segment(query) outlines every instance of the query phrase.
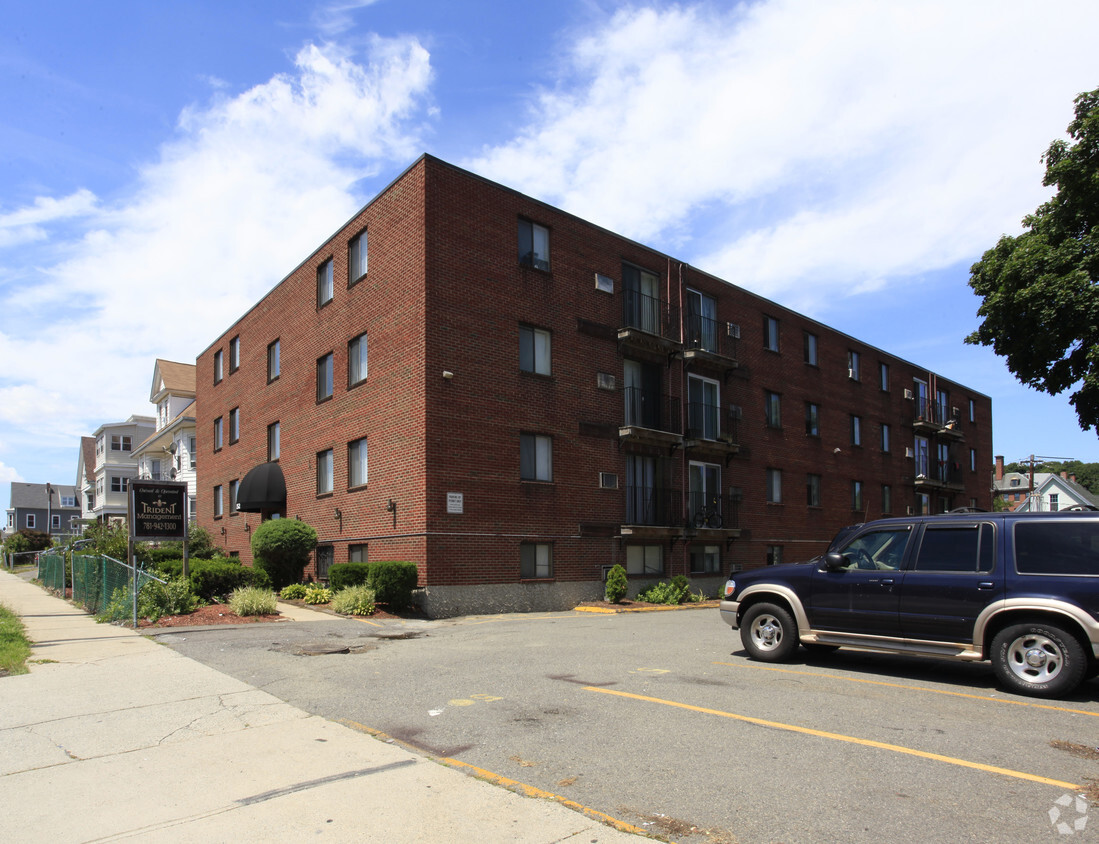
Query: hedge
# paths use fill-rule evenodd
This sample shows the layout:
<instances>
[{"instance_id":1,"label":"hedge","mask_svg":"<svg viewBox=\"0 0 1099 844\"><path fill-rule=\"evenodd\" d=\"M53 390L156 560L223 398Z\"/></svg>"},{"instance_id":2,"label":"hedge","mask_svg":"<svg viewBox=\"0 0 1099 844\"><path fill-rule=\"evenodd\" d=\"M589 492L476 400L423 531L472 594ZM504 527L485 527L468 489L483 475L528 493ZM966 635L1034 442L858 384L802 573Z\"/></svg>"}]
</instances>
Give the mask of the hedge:
<instances>
[{"instance_id":1,"label":"hedge","mask_svg":"<svg viewBox=\"0 0 1099 844\"><path fill-rule=\"evenodd\" d=\"M403 561L378 561L369 564L367 584L375 593L377 603L385 603L390 609L403 609L411 604L412 591L416 588L418 580L417 569L415 563Z\"/></svg>"},{"instance_id":2,"label":"hedge","mask_svg":"<svg viewBox=\"0 0 1099 844\"><path fill-rule=\"evenodd\" d=\"M352 586L367 585L370 563L347 562L349 563L335 563L330 566L328 574L329 584L334 592Z\"/></svg>"}]
</instances>

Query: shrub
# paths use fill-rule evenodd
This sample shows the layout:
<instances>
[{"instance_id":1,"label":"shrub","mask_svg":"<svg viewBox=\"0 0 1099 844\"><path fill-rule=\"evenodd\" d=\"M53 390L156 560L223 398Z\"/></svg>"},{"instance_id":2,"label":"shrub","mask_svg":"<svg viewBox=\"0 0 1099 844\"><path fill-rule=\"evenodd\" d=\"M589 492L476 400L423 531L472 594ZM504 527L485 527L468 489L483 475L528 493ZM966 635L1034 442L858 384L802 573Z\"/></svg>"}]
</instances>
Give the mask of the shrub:
<instances>
[{"instance_id":1,"label":"shrub","mask_svg":"<svg viewBox=\"0 0 1099 844\"><path fill-rule=\"evenodd\" d=\"M181 577L164 583L153 581L147 582L141 589L138 595L138 616L155 621L166 615L183 615L194 611L200 603L192 591L189 582Z\"/></svg>"},{"instance_id":2,"label":"shrub","mask_svg":"<svg viewBox=\"0 0 1099 844\"><path fill-rule=\"evenodd\" d=\"M266 573L258 569L244 566L237 561L220 558L220 559L196 561L190 572L190 582L193 592L202 599L208 601L223 598L241 586L254 586L262 588L270 588L270 581Z\"/></svg>"},{"instance_id":3,"label":"shrub","mask_svg":"<svg viewBox=\"0 0 1099 844\"><path fill-rule=\"evenodd\" d=\"M305 568L309 562L310 555L317 543L316 530L303 522L287 519L273 519L262 523L252 534L251 543L255 566L266 572L275 589L301 581Z\"/></svg>"},{"instance_id":4,"label":"shrub","mask_svg":"<svg viewBox=\"0 0 1099 844\"><path fill-rule=\"evenodd\" d=\"M618 603L624 598L628 591L628 581L625 569L620 565L616 563L609 571L606 579L605 588L605 600L611 603Z\"/></svg>"},{"instance_id":5,"label":"shrub","mask_svg":"<svg viewBox=\"0 0 1099 844\"><path fill-rule=\"evenodd\" d=\"M332 599L332 590L319 584L311 584L306 588L306 592L304 596L305 603L315 605L329 603Z\"/></svg>"},{"instance_id":6,"label":"shrub","mask_svg":"<svg viewBox=\"0 0 1099 844\"><path fill-rule=\"evenodd\" d=\"M231 610L239 616L247 616L273 614L277 612L277 601L275 593L269 589L252 586L242 586L234 590L229 597L228 603Z\"/></svg>"},{"instance_id":7,"label":"shrub","mask_svg":"<svg viewBox=\"0 0 1099 844\"><path fill-rule=\"evenodd\" d=\"M638 600L650 603L676 605L682 602L689 590L686 585L678 584L673 580L673 582L660 582L649 587L638 595Z\"/></svg>"},{"instance_id":8,"label":"shrub","mask_svg":"<svg viewBox=\"0 0 1099 844\"><path fill-rule=\"evenodd\" d=\"M352 563L333 563L329 569L329 584L335 593L350 586L365 585L368 581L369 563Z\"/></svg>"},{"instance_id":9,"label":"shrub","mask_svg":"<svg viewBox=\"0 0 1099 844\"><path fill-rule=\"evenodd\" d=\"M412 591L417 585L417 571L415 563L403 561L380 561L369 564L367 585L373 589L377 601L393 609L403 609L411 604Z\"/></svg>"},{"instance_id":10,"label":"shrub","mask_svg":"<svg viewBox=\"0 0 1099 844\"><path fill-rule=\"evenodd\" d=\"M214 543L212 535L204 528L192 523L188 529L188 556L191 561L199 559L211 559L218 555L218 548ZM174 541L162 542L158 547L147 546L143 542L140 547L146 547L146 556L147 562L153 565L158 565L162 560L182 559L183 553L183 547L182 542Z\"/></svg>"},{"instance_id":11,"label":"shrub","mask_svg":"<svg viewBox=\"0 0 1099 844\"><path fill-rule=\"evenodd\" d=\"M308 589L305 584L299 583L288 585L282 588L279 594L281 598L288 600L299 600L304 599L307 593Z\"/></svg>"},{"instance_id":12,"label":"shrub","mask_svg":"<svg viewBox=\"0 0 1099 844\"><path fill-rule=\"evenodd\" d=\"M354 585L341 590L334 594L331 601L331 609L342 614L362 616L374 614L375 608L375 594L370 588L364 585Z\"/></svg>"}]
</instances>

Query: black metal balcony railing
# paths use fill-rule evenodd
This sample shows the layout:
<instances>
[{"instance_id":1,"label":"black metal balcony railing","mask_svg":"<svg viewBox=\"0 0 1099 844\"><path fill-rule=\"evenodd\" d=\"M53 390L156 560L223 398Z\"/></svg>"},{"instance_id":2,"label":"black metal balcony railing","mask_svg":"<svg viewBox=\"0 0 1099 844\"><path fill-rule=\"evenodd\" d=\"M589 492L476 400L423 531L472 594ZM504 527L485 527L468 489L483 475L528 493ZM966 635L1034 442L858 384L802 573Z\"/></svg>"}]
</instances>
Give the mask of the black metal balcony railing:
<instances>
[{"instance_id":1,"label":"black metal balcony railing","mask_svg":"<svg viewBox=\"0 0 1099 844\"><path fill-rule=\"evenodd\" d=\"M953 410L950 406L932 399L923 399L917 398L914 403L914 421L923 422L942 427L958 421L953 415Z\"/></svg>"},{"instance_id":2,"label":"black metal balcony railing","mask_svg":"<svg viewBox=\"0 0 1099 844\"><path fill-rule=\"evenodd\" d=\"M639 485L627 485L626 490L626 523L633 525L658 526L676 526L680 520L679 513L681 497L680 491L664 487Z\"/></svg>"},{"instance_id":3,"label":"black metal balcony railing","mask_svg":"<svg viewBox=\"0 0 1099 844\"><path fill-rule=\"evenodd\" d=\"M681 433L681 423L678 397L667 396L638 387L624 387L624 425L644 428L677 434Z\"/></svg>"},{"instance_id":4,"label":"black metal balcony railing","mask_svg":"<svg viewBox=\"0 0 1099 844\"><path fill-rule=\"evenodd\" d=\"M686 527L718 529L739 529L739 510L740 496L707 494L700 491L691 491L688 496L688 511L686 515Z\"/></svg>"},{"instance_id":5,"label":"black metal balcony railing","mask_svg":"<svg viewBox=\"0 0 1099 844\"><path fill-rule=\"evenodd\" d=\"M929 484L941 486L964 486L964 477L960 466L953 461L917 460L916 473L916 480L918 484Z\"/></svg>"},{"instance_id":6,"label":"black metal balcony railing","mask_svg":"<svg viewBox=\"0 0 1099 844\"><path fill-rule=\"evenodd\" d=\"M737 351L736 338L729 335L728 328L725 324L710 318L695 314L687 314L684 325L684 345L687 350L699 350L735 360Z\"/></svg>"},{"instance_id":7,"label":"black metal balcony railing","mask_svg":"<svg viewBox=\"0 0 1099 844\"><path fill-rule=\"evenodd\" d=\"M623 327L637 329L667 339L678 341L678 309L674 308L667 302L634 290L625 290L623 294L624 311L623 316Z\"/></svg>"},{"instance_id":8,"label":"black metal balcony railing","mask_svg":"<svg viewBox=\"0 0 1099 844\"><path fill-rule=\"evenodd\" d=\"M722 410L720 405L703 402L687 402L687 430L686 434L687 438L737 443L739 416L733 408Z\"/></svg>"}]
</instances>

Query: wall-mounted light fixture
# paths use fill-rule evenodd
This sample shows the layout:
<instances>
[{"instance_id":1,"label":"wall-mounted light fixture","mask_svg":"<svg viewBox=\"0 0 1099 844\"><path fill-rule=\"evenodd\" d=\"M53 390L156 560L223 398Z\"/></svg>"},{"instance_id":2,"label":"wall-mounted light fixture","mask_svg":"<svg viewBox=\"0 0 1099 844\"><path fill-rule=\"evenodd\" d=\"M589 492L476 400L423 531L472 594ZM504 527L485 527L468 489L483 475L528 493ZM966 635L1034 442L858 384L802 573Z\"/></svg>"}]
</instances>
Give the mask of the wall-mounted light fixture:
<instances>
[{"instance_id":1,"label":"wall-mounted light fixture","mask_svg":"<svg viewBox=\"0 0 1099 844\"><path fill-rule=\"evenodd\" d=\"M340 525L339 529L342 534L342 513L341 509L337 507L334 512L334 519L339 521Z\"/></svg>"},{"instance_id":2,"label":"wall-mounted light fixture","mask_svg":"<svg viewBox=\"0 0 1099 844\"><path fill-rule=\"evenodd\" d=\"M397 523L397 503L393 499L389 499L386 509L387 512L391 512L393 515L393 526L395 530Z\"/></svg>"}]
</instances>

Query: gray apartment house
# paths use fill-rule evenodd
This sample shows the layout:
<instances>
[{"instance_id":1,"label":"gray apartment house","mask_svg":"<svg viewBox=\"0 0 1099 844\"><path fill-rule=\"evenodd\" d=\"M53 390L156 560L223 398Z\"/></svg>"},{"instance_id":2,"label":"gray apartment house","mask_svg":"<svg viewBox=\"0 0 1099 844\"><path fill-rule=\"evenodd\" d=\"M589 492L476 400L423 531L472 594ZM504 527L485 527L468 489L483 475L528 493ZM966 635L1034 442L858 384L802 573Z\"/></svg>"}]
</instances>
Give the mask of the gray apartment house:
<instances>
[{"instance_id":1,"label":"gray apartment house","mask_svg":"<svg viewBox=\"0 0 1099 844\"><path fill-rule=\"evenodd\" d=\"M7 516L5 534L24 529L31 529L47 533L58 538L80 533L81 506L78 500L76 486L70 485L11 482L10 505L6 512Z\"/></svg>"}]
</instances>

